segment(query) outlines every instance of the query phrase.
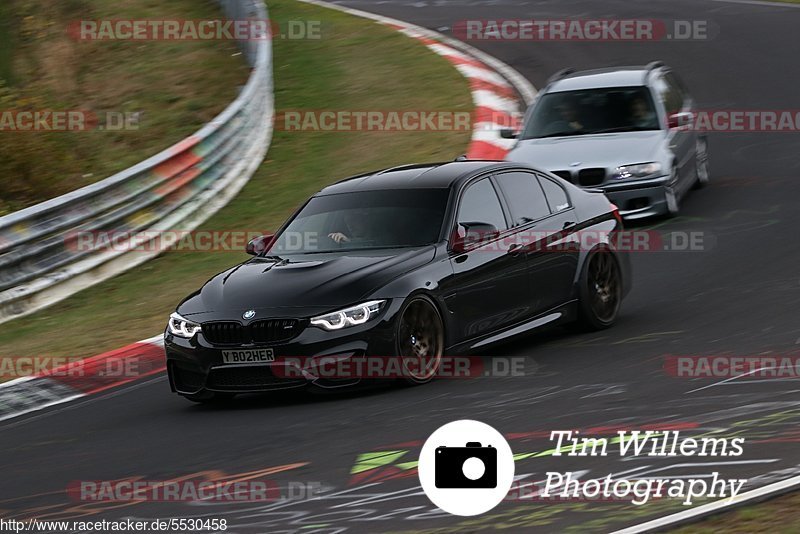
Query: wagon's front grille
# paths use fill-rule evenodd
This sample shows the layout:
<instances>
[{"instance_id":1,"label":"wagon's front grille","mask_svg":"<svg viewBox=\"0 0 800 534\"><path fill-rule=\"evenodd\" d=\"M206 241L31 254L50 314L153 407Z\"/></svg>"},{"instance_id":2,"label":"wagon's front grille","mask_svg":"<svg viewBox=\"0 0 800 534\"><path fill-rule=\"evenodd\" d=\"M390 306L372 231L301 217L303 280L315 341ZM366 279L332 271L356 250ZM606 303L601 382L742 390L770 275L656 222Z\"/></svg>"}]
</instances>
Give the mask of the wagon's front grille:
<instances>
[{"instance_id":1,"label":"wagon's front grille","mask_svg":"<svg viewBox=\"0 0 800 534\"><path fill-rule=\"evenodd\" d=\"M600 185L605 180L606 174L606 169L602 168L587 168L579 171L578 176L578 184L582 186L591 186Z\"/></svg>"}]
</instances>

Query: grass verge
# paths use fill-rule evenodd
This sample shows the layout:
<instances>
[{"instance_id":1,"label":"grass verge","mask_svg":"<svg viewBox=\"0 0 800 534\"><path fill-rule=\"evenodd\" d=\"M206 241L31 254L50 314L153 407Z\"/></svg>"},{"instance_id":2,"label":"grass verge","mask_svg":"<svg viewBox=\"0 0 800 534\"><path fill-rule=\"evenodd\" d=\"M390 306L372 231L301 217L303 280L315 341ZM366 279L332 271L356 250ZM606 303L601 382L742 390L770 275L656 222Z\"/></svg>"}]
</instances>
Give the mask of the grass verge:
<instances>
[{"instance_id":1,"label":"grass verge","mask_svg":"<svg viewBox=\"0 0 800 534\"><path fill-rule=\"evenodd\" d=\"M727 513L713 516L701 522L688 525L672 531L676 534L714 534L722 532L729 534L769 533L778 534L787 534L800 532L800 492L795 492L765 502L743 507Z\"/></svg>"},{"instance_id":2,"label":"grass verge","mask_svg":"<svg viewBox=\"0 0 800 534\"><path fill-rule=\"evenodd\" d=\"M0 3L0 80L5 80L7 84L13 82L11 62L13 51L13 44L11 36L10 19L10 12L9 5L5 3Z\"/></svg>"},{"instance_id":3,"label":"grass verge","mask_svg":"<svg viewBox=\"0 0 800 534\"><path fill-rule=\"evenodd\" d=\"M273 20L322 20L320 40L277 40L273 42L276 110L428 110L471 111L472 105L467 82L446 60L428 51L423 45L388 28L363 19L290 0L272 0L269 5ZM15 357L85 357L163 332L167 316L183 297L200 287L210 276L246 259L244 252L206 252L170 251L140 267L80 293L37 314L3 324L0 328L0 355ZM448 160L463 152L469 141L470 132L287 132L277 128L267 158L250 182L232 202L202 226L207 230L273 230L305 199L326 184L357 172L410 162Z\"/></svg>"},{"instance_id":4,"label":"grass verge","mask_svg":"<svg viewBox=\"0 0 800 534\"><path fill-rule=\"evenodd\" d=\"M0 110L57 111L81 110L89 112L102 124L128 114L131 128L118 129L111 122L107 128L73 132L0 131L0 216L107 177L150 156L189 135L225 108L237 95L238 87L247 80L249 69L233 41L202 41L80 40L74 30L81 20L185 19L190 20L220 19L221 13L218 3L212 0L172 0L166 3L147 0L1 0L0 5L0 79Z\"/></svg>"}]
</instances>

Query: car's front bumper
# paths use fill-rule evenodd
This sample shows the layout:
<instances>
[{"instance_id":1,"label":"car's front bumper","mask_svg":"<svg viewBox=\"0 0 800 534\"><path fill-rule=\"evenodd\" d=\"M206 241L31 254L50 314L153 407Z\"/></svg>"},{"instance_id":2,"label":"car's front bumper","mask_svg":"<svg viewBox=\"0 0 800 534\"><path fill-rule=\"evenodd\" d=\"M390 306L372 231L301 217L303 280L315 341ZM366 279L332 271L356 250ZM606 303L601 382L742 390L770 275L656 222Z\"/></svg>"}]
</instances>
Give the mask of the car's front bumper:
<instances>
[{"instance_id":1,"label":"car's front bumper","mask_svg":"<svg viewBox=\"0 0 800 534\"><path fill-rule=\"evenodd\" d=\"M619 207L621 217L627 220L633 220L668 214L667 200L669 175L645 180L630 181L615 183L608 183L595 187L604 191L609 200Z\"/></svg>"},{"instance_id":2,"label":"car's front bumper","mask_svg":"<svg viewBox=\"0 0 800 534\"><path fill-rule=\"evenodd\" d=\"M390 302L379 318L364 325L347 328L337 331L327 331L314 327L307 327L293 339L285 343L271 344L226 346L210 344L200 332L191 339L180 338L165 331L164 342L170 386L174 392L184 395L195 395L207 392L239 393L278 390L312 385L324 388L333 388L356 385L362 379L358 376L336 376L315 374L314 361L325 356L327 360L358 359L367 356L391 356L396 352L392 318L398 305ZM232 364L223 362L222 350L272 348L275 361L267 363Z\"/></svg>"}]
</instances>

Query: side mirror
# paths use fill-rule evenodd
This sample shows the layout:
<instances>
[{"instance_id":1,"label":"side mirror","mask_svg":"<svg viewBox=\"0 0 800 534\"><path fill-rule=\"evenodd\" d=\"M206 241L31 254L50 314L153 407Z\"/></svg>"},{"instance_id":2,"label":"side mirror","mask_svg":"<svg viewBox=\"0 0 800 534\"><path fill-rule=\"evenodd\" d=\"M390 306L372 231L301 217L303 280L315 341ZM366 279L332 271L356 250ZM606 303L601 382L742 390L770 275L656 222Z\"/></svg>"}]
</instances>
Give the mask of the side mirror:
<instances>
[{"instance_id":1,"label":"side mirror","mask_svg":"<svg viewBox=\"0 0 800 534\"><path fill-rule=\"evenodd\" d=\"M256 256L267 250L272 244L276 236L272 233L268 233L263 235L256 237L249 241L245 249L248 254Z\"/></svg>"},{"instance_id":2,"label":"side mirror","mask_svg":"<svg viewBox=\"0 0 800 534\"><path fill-rule=\"evenodd\" d=\"M495 238L499 233L496 227L489 223L475 222L461 222L454 235L451 248L455 253L462 253L478 244ZM463 236L461 230L463 227Z\"/></svg>"},{"instance_id":3,"label":"side mirror","mask_svg":"<svg viewBox=\"0 0 800 534\"><path fill-rule=\"evenodd\" d=\"M691 125L693 121L693 112L678 112L668 116L668 124L669 128L682 128L687 127Z\"/></svg>"},{"instance_id":4,"label":"side mirror","mask_svg":"<svg viewBox=\"0 0 800 534\"><path fill-rule=\"evenodd\" d=\"M518 133L514 130L509 128L504 128L500 130L500 134L501 138L506 139L515 139L518 137Z\"/></svg>"}]
</instances>

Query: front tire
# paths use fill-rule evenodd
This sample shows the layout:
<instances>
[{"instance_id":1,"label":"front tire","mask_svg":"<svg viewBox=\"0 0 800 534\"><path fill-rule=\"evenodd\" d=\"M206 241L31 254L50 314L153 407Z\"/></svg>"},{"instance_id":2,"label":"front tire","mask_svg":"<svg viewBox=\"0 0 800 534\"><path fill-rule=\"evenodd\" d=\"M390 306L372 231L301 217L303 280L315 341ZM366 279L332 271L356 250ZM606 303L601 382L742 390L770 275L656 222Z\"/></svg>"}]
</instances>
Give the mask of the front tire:
<instances>
[{"instance_id":1,"label":"front tire","mask_svg":"<svg viewBox=\"0 0 800 534\"><path fill-rule=\"evenodd\" d=\"M440 367L444 349L444 328L441 315L437 307L429 297L422 295L416 295L409 299L398 314L398 318L395 336L397 348L397 353L403 364L404 376L401 380L408 385L420 385L430 382L438 372Z\"/></svg>"},{"instance_id":2,"label":"front tire","mask_svg":"<svg viewBox=\"0 0 800 534\"><path fill-rule=\"evenodd\" d=\"M577 326L583 331L595 331L608 328L616 322L622 299L622 277L619 265L613 253L607 249L596 249L590 253L584 265L580 279L580 284Z\"/></svg>"},{"instance_id":3,"label":"front tire","mask_svg":"<svg viewBox=\"0 0 800 534\"><path fill-rule=\"evenodd\" d=\"M695 158L696 164L696 173L697 179L695 183L695 188L699 189L707 185L710 181L710 172L708 158L708 146L706 137L702 136L697 139Z\"/></svg>"},{"instance_id":4,"label":"front tire","mask_svg":"<svg viewBox=\"0 0 800 534\"><path fill-rule=\"evenodd\" d=\"M680 210L678 194L672 187L666 185L665 189L666 209L667 209L666 213L667 217L671 218L677 216ZM672 180L673 184L677 185L679 179L677 166L673 166L672 171Z\"/></svg>"}]
</instances>

